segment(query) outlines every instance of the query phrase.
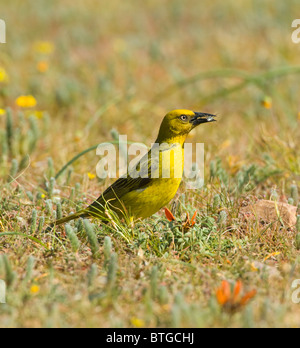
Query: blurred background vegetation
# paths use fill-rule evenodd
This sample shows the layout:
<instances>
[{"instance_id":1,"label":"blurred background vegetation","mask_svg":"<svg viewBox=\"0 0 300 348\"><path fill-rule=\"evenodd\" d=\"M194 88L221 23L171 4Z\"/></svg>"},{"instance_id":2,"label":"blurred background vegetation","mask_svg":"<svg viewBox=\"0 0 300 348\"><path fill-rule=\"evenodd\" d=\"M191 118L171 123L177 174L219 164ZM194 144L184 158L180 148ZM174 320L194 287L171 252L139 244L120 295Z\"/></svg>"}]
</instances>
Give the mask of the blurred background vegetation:
<instances>
[{"instance_id":1,"label":"blurred background vegetation","mask_svg":"<svg viewBox=\"0 0 300 348\"><path fill-rule=\"evenodd\" d=\"M9 106L15 108L15 99L20 95L33 95L37 101L36 110L45 111L50 115L51 123L46 151L50 149L55 153L57 165L62 164L73 151L107 139L111 128L115 128L122 134L127 134L131 140L146 142L155 138L161 119L166 112L175 108L189 108L214 112L220 115L222 132L217 132L211 127L197 131L202 135L196 136L215 152L226 139L232 143L226 153L243 154L247 146L257 134L257 130L264 126L280 135L282 126L287 125L293 132L298 125L299 94L296 74L276 79L262 79L260 87L252 83L226 97L215 97L216 93L240 84L244 80L238 71L250 78L271 69L294 66L298 64L300 47L291 41L291 23L297 13L297 1L245 1L238 3L234 1L197 2L167 1L122 2L113 0L107 4L101 1L39 1L33 4L27 1L13 1L3 4L1 14L7 25L7 44L1 46L0 57L2 66L7 72L10 80L1 87L1 103L3 108ZM272 97L272 110L263 108L261 102L267 96ZM221 71L212 78L201 79L197 75L212 71ZM51 142L51 136L63 128L63 136L56 137L55 143ZM227 69L239 70L235 72L226 74ZM234 141L235 132L241 135ZM106 106L107 110L100 112Z\"/></svg>"}]
</instances>

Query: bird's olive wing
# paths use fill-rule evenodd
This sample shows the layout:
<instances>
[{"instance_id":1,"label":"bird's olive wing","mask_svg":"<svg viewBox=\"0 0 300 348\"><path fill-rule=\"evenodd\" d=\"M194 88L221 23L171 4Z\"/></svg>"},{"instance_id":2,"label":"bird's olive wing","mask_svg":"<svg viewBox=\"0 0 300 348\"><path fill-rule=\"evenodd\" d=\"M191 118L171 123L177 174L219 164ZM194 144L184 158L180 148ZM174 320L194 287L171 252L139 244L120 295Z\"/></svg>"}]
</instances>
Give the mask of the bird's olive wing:
<instances>
[{"instance_id":1,"label":"bird's olive wing","mask_svg":"<svg viewBox=\"0 0 300 348\"><path fill-rule=\"evenodd\" d=\"M151 181L151 178L131 178L127 177L129 178L120 178L103 192L103 197L106 201L112 198L115 198L116 196L121 199L124 195L132 191L133 191L141 189L146 188Z\"/></svg>"},{"instance_id":2,"label":"bird's olive wing","mask_svg":"<svg viewBox=\"0 0 300 348\"><path fill-rule=\"evenodd\" d=\"M158 167L158 160L150 157L150 151L133 167L128 170L127 174L120 178L104 191L97 201L108 201L115 198L122 199L123 196L128 193L137 190L142 190L146 188L153 179L151 177L151 173L156 171Z\"/></svg>"},{"instance_id":3,"label":"bird's olive wing","mask_svg":"<svg viewBox=\"0 0 300 348\"><path fill-rule=\"evenodd\" d=\"M132 191L137 190L142 190L148 186L152 179L148 178L129 178L121 177L104 191L99 198L90 205L88 209L90 212L94 212L99 216L104 209L104 208L108 203L114 205L114 203L112 202L121 201L123 196Z\"/></svg>"}]
</instances>

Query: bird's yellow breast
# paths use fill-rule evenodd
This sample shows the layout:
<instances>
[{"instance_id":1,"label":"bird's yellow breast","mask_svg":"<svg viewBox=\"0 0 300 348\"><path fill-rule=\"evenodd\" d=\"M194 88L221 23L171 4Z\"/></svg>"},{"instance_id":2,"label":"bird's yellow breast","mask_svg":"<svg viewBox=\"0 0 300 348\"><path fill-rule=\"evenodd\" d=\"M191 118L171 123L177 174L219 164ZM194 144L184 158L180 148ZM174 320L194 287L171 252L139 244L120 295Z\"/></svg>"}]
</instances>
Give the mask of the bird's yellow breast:
<instances>
[{"instance_id":1,"label":"bird's yellow breast","mask_svg":"<svg viewBox=\"0 0 300 348\"><path fill-rule=\"evenodd\" d=\"M163 179L153 179L153 181L147 188L130 192L123 197L122 200L124 204L128 211L129 215L135 219L140 218L145 218L150 216L154 214L166 205L172 200L176 193L180 185L181 179Z\"/></svg>"},{"instance_id":2,"label":"bird's yellow breast","mask_svg":"<svg viewBox=\"0 0 300 348\"><path fill-rule=\"evenodd\" d=\"M184 162L184 154L182 145L176 144L172 146L163 148L162 149L159 154L159 165L151 173L152 178L149 183L145 188L137 189L126 194L122 197L122 201L127 209L130 216L134 218L145 218L152 215L158 211L172 200L178 190L182 177Z\"/></svg>"}]
</instances>

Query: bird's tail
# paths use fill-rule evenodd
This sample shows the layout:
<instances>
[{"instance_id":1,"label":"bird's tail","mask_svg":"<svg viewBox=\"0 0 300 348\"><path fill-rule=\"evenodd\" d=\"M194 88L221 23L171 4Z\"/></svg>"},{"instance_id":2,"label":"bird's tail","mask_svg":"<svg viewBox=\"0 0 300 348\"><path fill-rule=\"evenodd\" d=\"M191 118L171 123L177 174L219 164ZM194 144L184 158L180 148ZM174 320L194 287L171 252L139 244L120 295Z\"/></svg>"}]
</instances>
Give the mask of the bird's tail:
<instances>
[{"instance_id":1,"label":"bird's tail","mask_svg":"<svg viewBox=\"0 0 300 348\"><path fill-rule=\"evenodd\" d=\"M55 227L64 224L68 222L79 218L83 218L87 216L88 216L86 212L87 211L80 211L76 213L61 219L55 221L51 223L50 224L46 229L45 232L49 232Z\"/></svg>"}]
</instances>

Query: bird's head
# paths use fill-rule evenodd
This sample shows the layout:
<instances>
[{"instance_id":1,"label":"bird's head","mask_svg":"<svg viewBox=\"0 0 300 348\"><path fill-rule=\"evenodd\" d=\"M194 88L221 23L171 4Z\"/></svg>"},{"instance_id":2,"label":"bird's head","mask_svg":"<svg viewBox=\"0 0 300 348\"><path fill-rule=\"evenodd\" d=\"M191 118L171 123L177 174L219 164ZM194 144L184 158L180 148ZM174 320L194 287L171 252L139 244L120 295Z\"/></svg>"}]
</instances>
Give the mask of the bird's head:
<instances>
[{"instance_id":1,"label":"bird's head","mask_svg":"<svg viewBox=\"0 0 300 348\"><path fill-rule=\"evenodd\" d=\"M170 112L165 116L162 122L159 133L158 137L157 142L161 143L164 142L178 142L183 143L190 131L200 124L205 123L216 121L214 120L215 115L211 114L198 112L194 112L189 110L182 109L178 109Z\"/></svg>"}]
</instances>

